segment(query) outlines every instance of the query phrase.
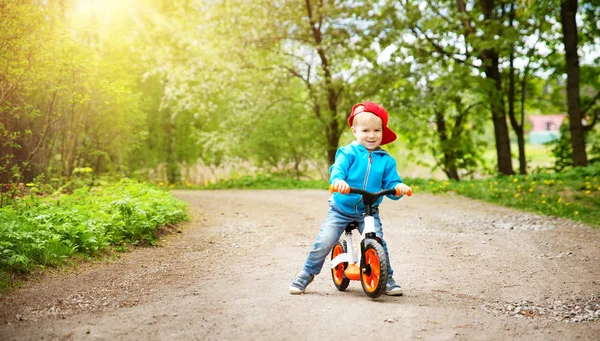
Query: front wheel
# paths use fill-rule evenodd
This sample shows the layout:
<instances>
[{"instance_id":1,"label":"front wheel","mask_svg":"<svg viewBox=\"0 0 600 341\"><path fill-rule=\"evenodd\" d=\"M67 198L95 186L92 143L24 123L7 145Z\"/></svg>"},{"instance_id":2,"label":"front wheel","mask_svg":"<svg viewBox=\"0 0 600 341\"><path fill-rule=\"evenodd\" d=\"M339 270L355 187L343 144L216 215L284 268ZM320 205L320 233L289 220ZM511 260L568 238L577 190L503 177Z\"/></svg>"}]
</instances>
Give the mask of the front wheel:
<instances>
[{"instance_id":1,"label":"front wheel","mask_svg":"<svg viewBox=\"0 0 600 341\"><path fill-rule=\"evenodd\" d=\"M345 262L337 265L335 268L331 269L332 277L334 284L339 291L345 291L349 284L350 280L345 276L344 272L347 267L349 263ZM331 259L333 259L340 254L347 253L347 245L345 241L338 241L334 247L331 254Z\"/></svg>"},{"instance_id":2,"label":"front wheel","mask_svg":"<svg viewBox=\"0 0 600 341\"><path fill-rule=\"evenodd\" d=\"M361 259L361 283L364 291L370 298L377 298L385 291L388 277L388 264L384 249L376 240L370 239L365 239L363 247L364 253Z\"/></svg>"}]
</instances>

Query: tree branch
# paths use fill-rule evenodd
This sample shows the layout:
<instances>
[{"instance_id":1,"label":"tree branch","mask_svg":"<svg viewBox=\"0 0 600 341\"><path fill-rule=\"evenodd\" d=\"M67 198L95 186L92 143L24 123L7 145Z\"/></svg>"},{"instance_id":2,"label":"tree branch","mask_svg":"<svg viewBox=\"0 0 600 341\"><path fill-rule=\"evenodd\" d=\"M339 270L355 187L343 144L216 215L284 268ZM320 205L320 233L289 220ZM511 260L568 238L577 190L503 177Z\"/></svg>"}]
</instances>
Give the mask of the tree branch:
<instances>
[{"instance_id":1,"label":"tree branch","mask_svg":"<svg viewBox=\"0 0 600 341\"><path fill-rule=\"evenodd\" d=\"M30 162L34 155L35 155L42 145L48 132L50 126L58 121L63 117L59 115L55 120L51 121L50 120L51 115L54 108L55 101L57 94L58 90L55 90L52 96L49 108L46 115L46 121L44 125L44 130L42 136L40 140L36 146L33 151L31 151L26 162Z\"/></svg>"},{"instance_id":2,"label":"tree branch","mask_svg":"<svg viewBox=\"0 0 600 341\"><path fill-rule=\"evenodd\" d=\"M600 108L598 108L594 111L593 116L593 118L591 123L587 125L584 125L583 128L585 132L590 131L594 126L598 120L598 119L600 115Z\"/></svg>"},{"instance_id":3,"label":"tree branch","mask_svg":"<svg viewBox=\"0 0 600 341\"><path fill-rule=\"evenodd\" d=\"M599 91L590 102L586 107L586 108L582 110L582 116L586 116L585 115L587 112L595 103L600 97L600 91Z\"/></svg>"},{"instance_id":4,"label":"tree branch","mask_svg":"<svg viewBox=\"0 0 600 341\"><path fill-rule=\"evenodd\" d=\"M434 49L434 50L459 63L477 69L481 68L471 63L467 62L467 59L463 60L458 58L452 53L447 51L432 38L427 35L427 34L417 27L418 29L411 27L411 30L418 38L421 34ZM432 52L422 49L426 53L430 53ZM464 56L468 58L468 53ZM420 48L412 47L418 50Z\"/></svg>"}]
</instances>

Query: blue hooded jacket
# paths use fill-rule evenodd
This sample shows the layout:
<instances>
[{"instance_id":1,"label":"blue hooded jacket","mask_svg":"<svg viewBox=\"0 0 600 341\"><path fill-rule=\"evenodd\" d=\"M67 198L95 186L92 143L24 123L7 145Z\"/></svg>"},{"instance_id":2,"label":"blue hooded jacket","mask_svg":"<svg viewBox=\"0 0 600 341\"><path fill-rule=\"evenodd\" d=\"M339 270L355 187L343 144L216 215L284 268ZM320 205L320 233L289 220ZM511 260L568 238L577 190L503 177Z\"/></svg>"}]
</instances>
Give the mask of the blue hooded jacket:
<instances>
[{"instance_id":1,"label":"blue hooded jacket","mask_svg":"<svg viewBox=\"0 0 600 341\"><path fill-rule=\"evenodd\" d=\"M370 151L356 141L349 145L339 148L336 154L335 162L330 168L330 184L334 184L338 180L343 180L347 182L350 187L360 188L370 192L377 192L385 189L389 189L393 188L402 181L397 171L395 159L382 149L378 149L374 151ZM335 203L344 211L350 214L362 214L365 210L361 195L357 194L347 194L343 195L337 192L332 196ZM381 196L372 207L377 207L383 199ZM401 196L397 197L392 195L386 195L393 200L398 200Z\"/></svg>"}]
</instances>

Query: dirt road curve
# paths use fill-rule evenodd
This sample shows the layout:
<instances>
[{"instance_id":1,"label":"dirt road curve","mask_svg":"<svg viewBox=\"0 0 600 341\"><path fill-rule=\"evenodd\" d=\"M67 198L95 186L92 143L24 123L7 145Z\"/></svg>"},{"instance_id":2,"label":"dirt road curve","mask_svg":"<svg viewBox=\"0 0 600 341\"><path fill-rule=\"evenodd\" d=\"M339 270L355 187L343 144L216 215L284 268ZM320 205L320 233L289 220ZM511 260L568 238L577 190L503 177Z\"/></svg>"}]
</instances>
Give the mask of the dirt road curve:
<instances>
[{"instance_id":1,"label":"dirt road curve","mask_svg":"<svg viewBox=\"0 0 600 341\"><path fill-rule=\"evenodd\" d=\"M396 202L385 200L380 210L395 276L406 292L404 297L383 296L376 300L367 299L358 282L351 282L347 292L336 291L326 268L302 296L289 295L287 286L300 268L326 214L327 191L177 191L176 196L189 202L195 220L181 227L182 232L166 237L161 248L139 248L112 261L85 265L73 271L49 274L2 298L0 304L0 340L416 340L596 340L600 339L600 231L562 220L542 217L454 196L435 196L419 193Z\"/></svg>"}]
</instances>

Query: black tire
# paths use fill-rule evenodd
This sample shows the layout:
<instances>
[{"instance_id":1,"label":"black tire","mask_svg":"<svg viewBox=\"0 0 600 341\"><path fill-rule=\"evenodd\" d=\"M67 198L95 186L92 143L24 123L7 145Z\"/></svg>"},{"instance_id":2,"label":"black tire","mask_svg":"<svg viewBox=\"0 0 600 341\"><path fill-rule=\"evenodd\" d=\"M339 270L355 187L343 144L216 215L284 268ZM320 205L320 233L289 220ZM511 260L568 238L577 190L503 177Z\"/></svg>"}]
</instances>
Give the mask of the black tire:
<instances>
[{"instance_id":1,"label":"black tire","mask_svg":"<svg viewBox=\"0 0 600 341\"><path fill-rule=\"evenodd\" d=\"M336 288L340 291L345 291L349 285L350 280L344 275L344 270L348 267L348 263L344 262L337 265L335 268L331 269L332 279ZM331 259L335 258L338 254L347 252L347 246L346 241L338 241L332 250L331 255Z\"/></svg>"},{"instance_id":2,"label":"black tire","mask_svg":"<svg viewBox=\"0 0 600 341\"><path fill-rule=\"evenodd\" d=\"M363 247L364 253L361 258L361 284L365 293L371 298L376 298L385 292L388 276L388 263L383 246L373 239L365 239L363 242Z\"/></svg>"}]
</instances>

